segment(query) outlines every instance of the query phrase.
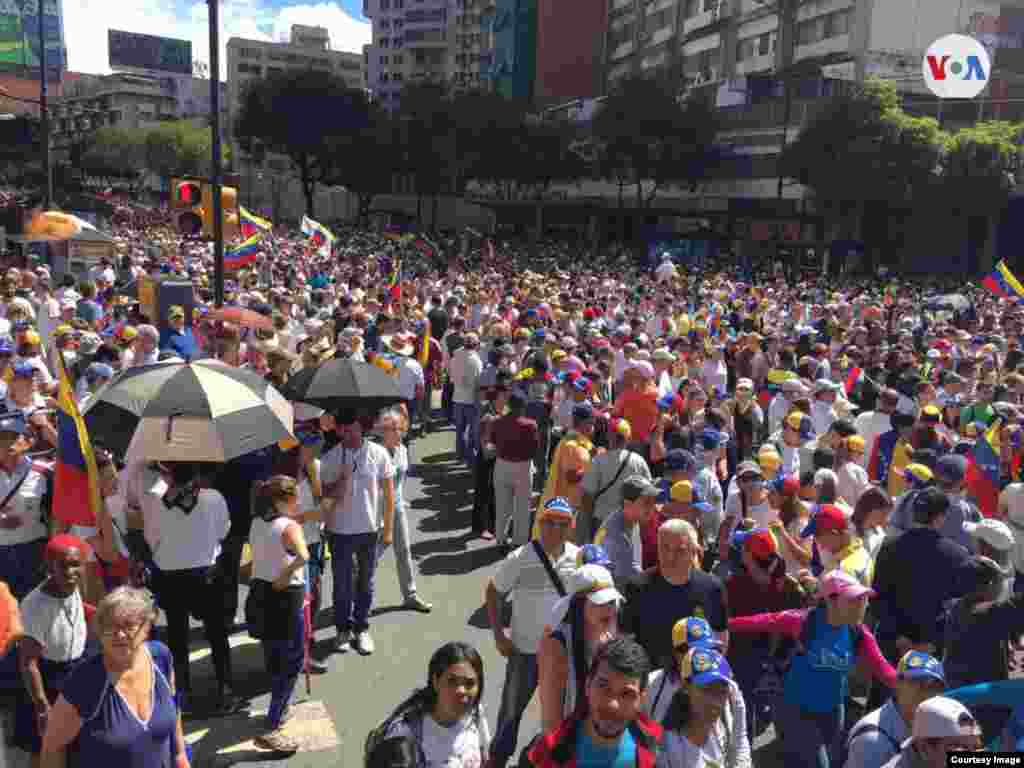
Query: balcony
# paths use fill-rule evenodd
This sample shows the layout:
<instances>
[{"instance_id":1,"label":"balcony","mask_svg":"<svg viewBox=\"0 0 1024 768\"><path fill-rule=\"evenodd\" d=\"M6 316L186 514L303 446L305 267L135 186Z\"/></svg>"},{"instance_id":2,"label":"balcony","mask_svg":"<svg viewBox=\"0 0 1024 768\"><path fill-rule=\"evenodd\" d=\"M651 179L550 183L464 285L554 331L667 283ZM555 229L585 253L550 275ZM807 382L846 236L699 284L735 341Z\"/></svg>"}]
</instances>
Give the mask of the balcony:
<instances>
[{"instance_id":1,"label":"balcony","mask_svg":"<svg viewBox=\"0 0 1024 768\"><path fill-rule=\"evenodd\" d=\"M622 43L613 49L610 56L610 60L615 61L626 57L633 53L634 47L634 43L631 41L627 41Z\"/></svg>"},{"instance_id":2,"label":"balcony","mask_svg":"<svg viewBox=\"0 0 1024 768\"><path fill-rule=\"evenodd\" d=\"M716 110L721 132L738 131L772 131L779 134L785 114L785 104L782 98L758 104L733 107L724 107ZM798 100L794 99L791 104L790 126L801 126L826 111L832 101L828 99Z\"/></svg>"},{"instance_id":3,"label":"balcony","mask_svg":"<svg viewBox=\"0 0 1024 768\"><path fill-rule=\"evenodd\" d=\"M844 34L824 39L811 44L797 45L794 52L794 61L799 61L804 59L821 57L840 52L845 52L849 50L850 43L848 34Z\"/></svg>"},{"instance_id":4,"label":"balcony","mask_svg":"<svg viewBox=\"0 0 1024 768\"><path fill-rule=\"evenodd\" d=\"M742 75L761 72L767 72L773 70L775 66L775 55L772 53L752 57L736 63L735 68L736 75Z\"/></svg>"},{"instance_id":5,"label":"balcony","mask_svg":"<svg viewBox=\"0 0 1024 768\"><path fill-rule=\"evenodd\" d=\"M682 27L682 33L684 37L688 36L699 31L703 31L720 23L728 18L730 14L730 4L729 0L719 0L718 5L710 10L700 13L688 18L684 19Z\"/></svg>"}]
</instances>

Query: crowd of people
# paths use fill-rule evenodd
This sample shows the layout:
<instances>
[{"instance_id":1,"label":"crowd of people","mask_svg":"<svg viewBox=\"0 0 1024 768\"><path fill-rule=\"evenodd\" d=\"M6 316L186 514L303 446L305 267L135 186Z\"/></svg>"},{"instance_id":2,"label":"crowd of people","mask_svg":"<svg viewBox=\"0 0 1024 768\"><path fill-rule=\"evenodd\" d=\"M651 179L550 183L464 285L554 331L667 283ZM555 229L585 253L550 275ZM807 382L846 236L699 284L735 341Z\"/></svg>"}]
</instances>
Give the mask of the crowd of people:
<instances>
[{"instance_id":1,"label":"crowd of people","mask_svg":"<svg viewBox=\"0 0 1024 768\"><path fill-rule=\"evenodd\" d=\"M331 569L335 653L374 654L371 622L376 567L393 550L405 607L427 614L433 607L417 590L404 485L415 464L415 436L451 423L456 458L474 472L473 532L506 555L482 590L498 653L506 659L500 709L492 725L482 707L484 664L473 646L452 641L432 655L426 686L399 705L366 742L370 766L503 768L516 758L542 768L574 759L589 766L750 767L753 740L772 724L786 766L943 766L950 750L1020 747L1024 731L1024 377L1020 309L967 287L967 310L929 309L942 285L870 277L833 284L820 275L782 275L774 265L751 273L724 262L693 269L581 258L570 244L441 240L435 251L363 229L344 228L326 249L284 230L265 235L258 264L229 280L224 301L270 323L224 322L213 310L211 249L153 224L143 232L117 227L118 258L57 285L43 263L8 268L0 285L0 577L19 602L24 629L10 677L19 692L14 742L51 766L68 753L132 766L189 765L180 720L197 712L188 656L189 617L202 622L215 670L214 713L238 710L229 636L239 609L239 578L250 581L245 621L263 645L272 698L259 746L286 754L298 749L285 726L298 676L326 670L309 646L325 568ZM65 526L48 513L56 489L45 460L59 440L55 415L62 360L83 408L126 368L203 358L245 368L282 387L293 373L338 357L375 364L395 375L402 401L381 412L355 408L329 412L296 403L295 445L275 445L221 465L132 461L96 446L102 507L93 525ZM192 280L195 307L173 306L162 328L122 286L146 275ZM536 693L542 729L528 746L518 742L525 709ZM166 645L150 638L160 612Z\"/></svg>"}]
</instances>

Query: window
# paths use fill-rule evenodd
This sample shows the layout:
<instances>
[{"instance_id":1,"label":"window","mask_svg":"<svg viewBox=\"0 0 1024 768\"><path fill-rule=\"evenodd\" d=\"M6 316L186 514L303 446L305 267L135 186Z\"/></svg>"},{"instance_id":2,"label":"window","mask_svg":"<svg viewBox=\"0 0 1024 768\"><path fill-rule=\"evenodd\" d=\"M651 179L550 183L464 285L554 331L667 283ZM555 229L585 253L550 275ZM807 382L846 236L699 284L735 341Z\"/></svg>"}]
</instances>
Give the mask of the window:
<instances>
[{"instance_id":1,"label":"window","mask_svg":"<svg viewBox=\"0 0 1024 768\"><path fill-rule=\"evenodd\" d=\"M624 43L633 41L633 23L627 23L617 28L612 28L609 34L609 39L610 47L613 49Z\"/></svg>"},{"instance_id":2,"label":"window","mask_svg":"<svg viewBox=\"0 0 1024 768\"><path fill-rule=\"evenodd\" d=\"M269 65L266 69L267 76L283 74L284 69L280 67L269 67Z\"/></svg>"},{"instance_id":3,"label":"window","mask_svg":"<svg viewBox=\"0 0 1024 768\"><path fill-rule=\"evenodd\" d=\"M398 65L402 65L405 58L401 55L396 54L392 58L393 64Z\"/></svg>"},{"instance_id":4,"label":"window","mask_svg":"<svg viewBox=\"0 0 1024 768\"><path fill-rule=\"evenodd\" d=\"M383 55L379 57L379 64L382 66L386 66L388 63L388 57Z\"/></svg>"},{"instance_id":5,"label":"window","mask_svg":"<svg viewBox=\"0 0 1024 768\"><path fill-rule=\"evenodd\" d=\"M240 62L238 65L238 74L245 74L262 75L262 67L259 65L248 64L244 62Z\"/></svg>"},{"instance_id":6,"label":"window","mask_svg":"<svg viewBox=\"0 0 1024 768\"><path fill-rule=\"evenodd\" d=\"M717 8L720 4L720 0L703 0L703 12L709 12Z\"/></svg>"},{"instance_id":7,"label":"window","mask_svg":"<svg viewBox=\"0 0 1024 768\"><path fill-rule=\"evenodd\" d=\"M703 0L687 0L686 9L685 7L686 17L689 18L695 16L702 12L703 4Z\"/></svg>"},{"instance_id":8,"label":"window","mask_svg":"<svg viewBox=\"0 0 1024 768\"><path fill-rule=\"evenodd\" d=\"M843 10L831 13L825 17L824 32L824 37L829 38L847 34L849 33L850 21L850 12L848 8Z\"/></svg>"},{"instance_id":9,"label":"window","mask_svg":"<svg viewBox=\"0 0 1024 768\"><path fill-rule=\"evenodd\" d=\"M646 29L652 33L666 27L671 26L673 20L671 16L673 9L667 8L647 16Z\"/></svg>"},{"instance_id":10,"label":"window","mask_svg":"<svg viewBox=\"0 0 1024 768\"><path fill-rule=\"evenodd\" d=\"M759 38L756 36L740 40L737 46L737 53L736 58L738 62L747 60L753 58L758 55L759 45Z\"/></svg>"},{"instance_id":11,"label":"window","mask_svg":"<svg viewBox=\"0 0 1024 768\"><path fill-rule=\"evenodd\" d=\"M404 6L404 0L394 0L393 5L394 10L402 10Z\"/></svg>"},{"instance_id":12,"label":"window","mask_svg":"<svg viewBox=\"0 0 1024 768\"><path fill-rule=\"evenodd\" d=\"M818 17L797 24L797 45L806 45L815 43L823 39L824 33L824 17Z\"/></svg>"},{"instance_id":13,"label":"window","mask_svg":"<svg viewBox=\"0 0 1024 768\"><path fill-rule=\"evenodd\" d=\"M384 48L390 48L390 38L385 37L380 39L379 43L379 47Z\"/></svg>"},{"instance_id":14,"label":"window","mask_svg":"<svg viewBox=\"0 0 1024 768\"><path fill-rule=\"evenodd\" d=\"M240 48L239 51L240 58L261 59L261 50L257 48Z\"/></svg>"},{"instance_id":15,"label":"window","mask_svg":"<svg viewBox=\"0 0 1024 768\"><path fill-rule=\"evenodd\" d=\"M766 33L758 36L758 55L766 55L770 53L770 33Z\"/></svg>"}]
</instances>

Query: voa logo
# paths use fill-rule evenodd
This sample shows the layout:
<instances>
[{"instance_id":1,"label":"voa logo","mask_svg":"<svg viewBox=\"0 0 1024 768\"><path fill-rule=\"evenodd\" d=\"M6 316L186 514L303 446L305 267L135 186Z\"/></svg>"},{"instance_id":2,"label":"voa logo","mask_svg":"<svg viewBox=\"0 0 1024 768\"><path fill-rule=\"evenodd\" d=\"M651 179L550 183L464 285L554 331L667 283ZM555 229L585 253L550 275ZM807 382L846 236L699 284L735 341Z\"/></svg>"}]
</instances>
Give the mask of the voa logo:
<instances>
[{"instance_id":1,"label":"voa logo","mask_svg":"<svg viewBox=\"0 0 1024 768\"><path fill-rule=\"evenodd\" d=\"M957 34L951 34L938 39L932 43L927 50L922 63L922 71L925 83L929 90L939 98L962 99L974 98L982 92L988 82L990 71L990 60L987 50L976 40L968 36Z\"/></svg>"}]
</instances>

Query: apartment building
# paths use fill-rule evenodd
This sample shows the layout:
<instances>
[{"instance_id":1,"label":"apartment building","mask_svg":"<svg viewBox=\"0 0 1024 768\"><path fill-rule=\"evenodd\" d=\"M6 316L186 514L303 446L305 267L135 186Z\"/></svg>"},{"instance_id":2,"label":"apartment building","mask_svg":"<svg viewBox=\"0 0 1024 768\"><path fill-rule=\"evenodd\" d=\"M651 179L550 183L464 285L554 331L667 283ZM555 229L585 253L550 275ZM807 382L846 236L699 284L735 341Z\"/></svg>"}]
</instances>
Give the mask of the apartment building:
<instances>
[{"instance_id":1,"label":"apartment building","mask_svg":"<svg viewBox=\"0 0 1024 768\"><path fill-rule=\"evenodd\" d=\"M229 112L228 130L230 131L242 101L246 84L256 79L291 69L312 69L332 72L341 77L350 88L365 88L364 59L362 53L333 50L330 45L329 33L326 28L293 24L289 42L276 43L232 37L227 43L228 81L227 87Z\"/></svg>"},{"instance_id":2,"label":"apartment building","mask_svg":"<svg viewBox=\"0 0 1024 768\"><path fill-rule=\"evenodd\" d=\"M369 0L364 0L363 15L372 20L372 43L364 48L367 86L377 99L390 110L399 107L401 90L407 83L422 82L444 83L456 90L489 87L488 77L493 61L491 23L496 0Z\"/></svg>"}]
</instances>

